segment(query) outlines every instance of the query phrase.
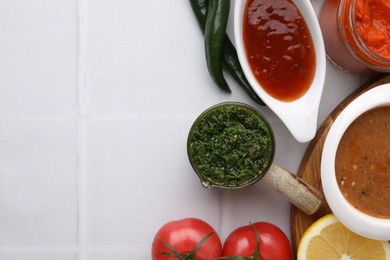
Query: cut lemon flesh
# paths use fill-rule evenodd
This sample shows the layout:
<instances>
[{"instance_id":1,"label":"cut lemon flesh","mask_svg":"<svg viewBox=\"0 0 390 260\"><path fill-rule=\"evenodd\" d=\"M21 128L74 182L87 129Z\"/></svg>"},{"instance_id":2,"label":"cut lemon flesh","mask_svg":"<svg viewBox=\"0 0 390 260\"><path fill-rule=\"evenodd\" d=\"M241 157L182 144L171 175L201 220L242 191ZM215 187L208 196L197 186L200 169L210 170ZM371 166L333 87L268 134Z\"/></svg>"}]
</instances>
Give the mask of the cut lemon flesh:
<instances>
[{"instance_id":1,"label":"cut lemon flesh","mask_svg":"<svg viewBox=\"0 0 390 260\"><path fill-rule=\"evenodd\" d=\"M297 260L369 260L390 260L390 245L388 241L379 241L363 237L354 233L345 227L333 214L329 214L329 215L322 217L310 226L303 235L298 247Z\"/></svg>"}]
</instances>

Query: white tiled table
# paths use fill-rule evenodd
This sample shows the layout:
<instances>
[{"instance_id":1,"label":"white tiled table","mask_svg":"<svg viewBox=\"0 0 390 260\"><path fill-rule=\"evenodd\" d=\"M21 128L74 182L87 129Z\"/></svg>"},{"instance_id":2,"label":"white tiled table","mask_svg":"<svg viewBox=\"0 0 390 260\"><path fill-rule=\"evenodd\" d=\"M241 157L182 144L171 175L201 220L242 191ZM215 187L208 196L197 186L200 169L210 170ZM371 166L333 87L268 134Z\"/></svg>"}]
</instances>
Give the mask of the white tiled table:
<instances>
[{"instance_id":1,"label":"white tiled table","mask_svg":"<svg viewBox=\"0 0 390 260\"><path fill-rule=\"evenodd\" d=\"M226 192L203 189L191 168L186 155L186 137L193 120L205 109L219 102L230 100L241 101L257 107L266 114L275 131L277 146L275 162L295 173L307 145L296 142L280 120L266 108L256 106L232 80L228 78L233 91L232 95L225 94L215 86L208 75L204 58L203 39L188 1L182 0L158 1L98 0L0 0L0 260L101 260L150 259L150 244L157 229L168 221L185 217L198 217L210 223L224 239L234 228L256 221L268 221L280 226L289 237L289 204L277 193L261 182L242 191ZM328 63L326 84L320 110L318 126L340 101L365 80L363 76L346 74ZM322 0L311 0L318 13ZM228 32L232 36L232 22L230 18Z\"/></svg>"}]
</instances>

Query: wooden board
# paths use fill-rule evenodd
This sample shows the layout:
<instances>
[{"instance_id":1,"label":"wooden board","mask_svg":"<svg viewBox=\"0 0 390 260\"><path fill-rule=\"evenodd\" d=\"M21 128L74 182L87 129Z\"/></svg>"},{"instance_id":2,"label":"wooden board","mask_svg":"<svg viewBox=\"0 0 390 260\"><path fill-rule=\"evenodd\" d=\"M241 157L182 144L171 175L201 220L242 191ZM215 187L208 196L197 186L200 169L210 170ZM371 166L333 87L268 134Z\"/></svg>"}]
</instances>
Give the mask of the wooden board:
<instances>
[{"instance_id":1,"label":"wooden board","mask_svg":"<svg viewBox=\"0 0 390 260\"><path fill-rule=\"evenodd\" d=\"M340 113L347 105L357 97L366 91L382 84L390 82L390 74L380 76L373 81L362 86L355 91L339 104L325 120L317 131L316 135L310 143L304 155L297 173L297 176L301 177L304 181L322 191L320 176L320 169L322 148L329 130L335 120ZM331 212L325 198L319 210L315 214L310 216L305 214L295 207L293 206L291 210L290 222L291 228L291 236L292 244L295 254L296 254L300 239L307 228L319 218L327 214L331 213Z\"/></svg>"}]
</instances>

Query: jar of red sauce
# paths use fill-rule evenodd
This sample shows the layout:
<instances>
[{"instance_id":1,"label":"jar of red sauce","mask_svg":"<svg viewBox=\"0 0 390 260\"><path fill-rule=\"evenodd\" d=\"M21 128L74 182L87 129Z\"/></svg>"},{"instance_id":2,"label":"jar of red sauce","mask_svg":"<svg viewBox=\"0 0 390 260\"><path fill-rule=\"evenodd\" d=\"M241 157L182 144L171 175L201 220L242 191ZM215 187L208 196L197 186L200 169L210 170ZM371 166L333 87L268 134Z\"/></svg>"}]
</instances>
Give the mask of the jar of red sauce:
<instances>
[{"instance_id":1,"label":"jar of red sauce","mask_svg":"<svg viewBox=\"0 0 390 260\"><path fill-rule=\"evenodd\" d=\"M387 73L390 72L390 0L327 0L324 4L320 13L319 20L325 42L325 46L328 58L337 66L344 70L355 73L383 72Z\"/></svg>"}]
</instances>

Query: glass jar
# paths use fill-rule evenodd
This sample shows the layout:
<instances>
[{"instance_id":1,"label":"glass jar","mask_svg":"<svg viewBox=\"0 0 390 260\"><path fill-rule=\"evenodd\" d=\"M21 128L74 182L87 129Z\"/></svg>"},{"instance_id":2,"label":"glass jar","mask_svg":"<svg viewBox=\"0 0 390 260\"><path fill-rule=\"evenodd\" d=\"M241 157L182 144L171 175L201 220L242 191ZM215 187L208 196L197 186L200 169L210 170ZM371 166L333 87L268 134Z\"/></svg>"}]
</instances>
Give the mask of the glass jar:
<instances>
[{"instance_id":1,"label":"glass jar","mask_svg":"<svg viewBox=\"0 0 390 260\"><path fill-rule=\"evenodd\" d=\"M327 0L324 4L320 12L319 21L323 35L328 58L337 66L342 69L353 73L390 72L390 59L380 55L370 48L363 40L359 32L355 17L355 8L358 0ZM377 0L380 1L388 1L386 0Z\"/></svg>"}]
</instances>

